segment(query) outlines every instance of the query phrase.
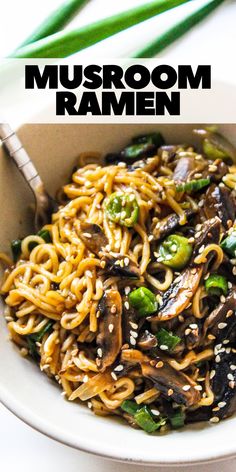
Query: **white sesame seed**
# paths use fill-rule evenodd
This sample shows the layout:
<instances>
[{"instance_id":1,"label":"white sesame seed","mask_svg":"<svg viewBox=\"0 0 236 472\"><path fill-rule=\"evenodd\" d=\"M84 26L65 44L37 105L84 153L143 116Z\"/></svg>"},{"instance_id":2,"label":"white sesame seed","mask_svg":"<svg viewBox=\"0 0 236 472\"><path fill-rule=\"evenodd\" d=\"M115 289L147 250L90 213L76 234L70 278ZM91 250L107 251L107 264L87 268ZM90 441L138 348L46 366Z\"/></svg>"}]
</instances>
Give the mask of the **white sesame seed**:
<instances>
[{"instance_id":1,"label":"white sesame seed","mask_svg":"<svg viewBox=\"0 0 236 472\"><path fill-rule=\"evenodd\" d=\"M66 392L64 390L62 393L61 391L61 396L66 396Z\"/></svg>"},{"instance_id":2,"label":"white sesame seed","mask_svg":"<svg viewBox=\"0 0 236 472\"><path fill-rule=\"evenodd\" d=\"M136 345L136 339L132 336L130 336L130 344L132 345Z\"/></svg>"},{"instance_id":3,"label":"white sesame seed","mask_svg":"<svg viewBox=\"0 0 236 472\"><path fill-rule=\"evenodd\" d=\"M210 418L209 422L210 421L212 423L218 423L219 422L219 418L215 416L215 417Z\"/></svg>"},{"instance_id":4,"label":"white sesame seed","mask_svg":"<svg viewBox=\"0 0 236 472\"><path fill-rule=\"evenodd\" d=\"M112 324L109 324L108 328L110 333L112 333L114 328L114 324L110 323Z\"/></svg>"},{"instance_id":5,"label":"white sesame seed","mask_svg":"<svg viewBox=\"0 0 236 472\"><path fill-rule=\"evenodd\" d=\"M198 327L198 325L194 323L192 324L191 324L188 326L192 329L197 329Z\"/></svg>"},{"instance_id":6,"label":"white sesame seed","mask_svg":"<svg viewBox=\"0 0 236 472\"><path fill-rule=\"evenodd\" d=\"M228 282L228 288L231 289L232 287L232 283L230 282Z\"/></svg>"},{"instance_id":7,"label":"white sesame seed","mask_svg":"<svg viewBox=\"0 0 236 472\"><path fill-rule=\"evenodd\" d=\"M130 293L131 289L129 286L126 286L124 290L125 291L125 295L128 295Z\"/></svg>"},{"instance_id":8,"label":"white sesame seed","mask_svg":"<svg viewBox=\"0 0 236 472\"><path fill-rule=\"evenodd\" d=\"M89 233L82 233L84 237L85 236L86 238L90 238L93 236Z\"/></svg>"},{"instance_id":9,"label":"white sesame seed","mask_svg":"<svg viewBox=\"0 0 236 472\"><path fill-rule=\"evenodd\" d=\"M236 370L236 365L233 365L233 363L230 367L230 368L232 371Z\"/></svg>"},{"instance_id":10,"label":"white sesame seed","mask_svg":"<svg viewBox=\"0 0 236 472\"><path fill-rule=\"evenodd\" d=\"M201 385L197 385L193 387L195 388L194 389L198 391L202 391L202 386Z\"/></svg>"},{"instance_id":11,"label":"white sesame seed","mask_svg":"<svg viewBox=\"0 0 236 472\"><path fill-rule=\"evenodd\" d=\"M227 376L228 380L234 381L234 377L233 374L229 373Z\"/></svg>"},{"instance_id":12,"label":"white sesame seed","mask_svg":"<svg viewBox=\"0 0 236 472\"><path fill-rule=\"evenodd\" d=\"M131 330L130 333L130 334L133 338L137 338L138 337L138 333L135 331Z\"/></svg>"},{"instance_id":13,"label":"white sesame seed","mask_svg":"<svg viewBox=\"0 0 236 472\"><path fill-rule=\"evenodd\" d=\"M131 327L135 330L138 329L138 324L135 323L130 321L129 323Z\"/></svg>"},{"instance_id":14,"label":"white sesame seed","mask_svg":"<svg viewBox=\"0 0 236 472\"><path fill-rule=\"evenodd\" d=\"M230 341L227 339L226 338L223 342L224 345L228 344Z\"/></svg>"},{"instance_id":15,"label":"white sesame seed","mask_svg":"<svg viewBox=\"0 0 236 472\"><path fill-rule=\"evenodd\" d=\"M221 295L220 299L221 303L223 303L224 304L226 300L224 295Z\"/></svg>"},{"instance_id":16,"label":"white sesame seed","mask_svg":"<svg viewBox=\"0 0 236 472\"><path fill-rule=\"evenodd\" d=\"M218 363L221 361L220 357L218 354L215 358L215 362Z\"/></svg>"},{"instance_id":17,"label":"white sesame seed","mask_svg":"<svg viewBox=\"0 0 236 472\"><path fill-rule=\"evenodd\" d=\"M225 351L228 355L231 351L231 348L229 347L228 349L227 347Z\"/></svg>"},{"instance_id":18,"label":"white sesame seed","mask_svg":"<svg viewBox=\"0 0 236 472\"><path fill-rule=\"evenodd\" d=\"M185 391L186 391L190 390L191 386L187 384L188 385L185 385L181 388Z\"/></svg>"},{"instance_id":19,"label":"white sesame seed","mask_svg":"<svg viewBox=\"0 0 236 472\"><path fill-rule=\"evenodd\" d=\"M176 244L172 244L171 249L172 252L176 252L177 250L177 245Z\"/></svg>"},{"instance_id":20,"label":"white sesame seed","mask_svg":"<svg viewBox=\"0 0 236 472\"><path fill-rule=\"evenodd\" d=\"M219 322L218 327L220 329L224 329L227 325L227 323L222 323L224 322L220 323Z\"/></svg>"},{"instance_id":21,"label":"white sesame seed","mask_svg":"<svg viewBox=\"0 0 236 472\"><path fill-rule=\"evenodd\" d=\"M92 407L92 403L90 402L88 402L87 405L90 410Z\"/></svg>"},{"instance_id":22,"label":"white sesame seed","mask_svg":"<svg viewBox=\"0 0 236 472\"><path fill-rule=\"evenodd\" d=\"M111 372L112 379L113 378L116 382L117 378L117 377L115 373L113 372Z\"/></svg>"},{"instance_id":23,"label":"white sesame seed","mask_svg":"<svg viewBox=\"0 0 236 472\"><path fill-rule=\"evenodd\" d=\"M171 260L172 259L172 255L168 255L170 254L166 255L165 259L167 260Z\"/></svg>"},{"instance_id":24,"label":"white sesame seed","mask_svg":"<svg viewBox=\"0 0 236 472\"><path fill-rule=\"evenodd\" d=\"M236 275L236 265L235 268L234 266L232 271L233 275Z\"/></svg>"},{"instance_id":25,"label":"white sesame seed","mask_svg":"<svg viewBox=\"0 0 236 472\"><path fill-rule=\"evenodd\" d=\"M152 236L151 234L148 238L148 241L151 242L154 238L153 234Z\"/></svg>"},{"instance_id":26,"label":"white sesame seed","mask_svg":"<svg viewBox=\"0 0 236 472\"><path fill-rule=\"evenodd\" d=\"M83 380L84 383L88 382L89 378L88 375L84 375Z\"/></svg>"},{"instance_id":27,"label":"white sesame seed","mask_svg":"<svg viewBox=\"0 0 236 472\"><path fill-rule=\"evenodd\" d=\"M98 347L97 352L98 357L100 357L101 358L103 354L102 350L103 349L99 348Z\"/></svg>"},{"instance_id":28,"label":"white sesame seed","mask_svg":"<svg viewBox=\"0 0 236 472\"><path fill-rule=\"evenodd\" d=\"M199 254L200 254L204 251L205 247L205 245L202 245L199 249Z\"/></svg>"},{"instance_id":29,"label":"white sesame seed","mask_svg":"<svg viewBox=\"0 0 236 472\"><path fill-rule=\"evenodd\" d=\"M191 333L191 329L187 328L185 331L185 335L189 335Z\"/></svg>"},{"instance_id":30,"label":"white sesame seed","mask_svg":"<svg viewBox=\"0 0 236 472\"><path fill-rule=\"evenodd\" d=\"M130 262L130 261L128 257L126 257L125 256L124 261L125 266L128 266Z\"/></svg>"},{"instance_id":31,"label":"white sesame seed","mask_svg":"<svg viewBox=\"0 0 236 472\"><path fill-rule=\"evenodd\" d=\"M115 367L114 371L117 372L119 372L123 370L124 368L124 366L120 364L119 365Z\"/></svg>"},{"instance_id":32,"label":"white sesame seed","mask_svg":"<svg viewBox=\"0 0 236 472\"><path fill-rule=\"evenodd\" d=\"M159 346L161 350L168 350L168 346L163 344Z\"/></svg>"},{"instance_id":33,"label":"white sesame seed","mask_svg":"<svg viewBox=\"0 0 236 472\"><path fill-rule=\"evenodd\" d=\"M229 387L232 389L236 388L235 387L235 382L234 381L230 381L229 383Z\"/></svg>"},{"instance_id":34,"label":"white sesame seed","mask_svg":"<svg viewBox=\"0 0 236 472\"><path fill-rule=\"evenodd\" d=\"M223 402L219 402L218 405L219 408L224 408L222 407L226 406L226 402L222 401Z\"/></svg>"},{"instance_id":35,"label":"white sesame seed","mask_svg":"<svg viewBox=\"0 0 236 472\"><path fill-rule=\"evenodd\" d=\"M151 409L151 413L155 416L159 416L160 414L159 410L153 409Z\"/></svg>"},{"instance_id":36,"label":"white sesame seed","mask_svg":"<svg viewBox=\"0 0 236 472\"><path fill-rule=\"evenodd\" d=\"M127 310L129 310L130 306L128 301L125 301L124 305Z\"/></svg>"}]
</instances>

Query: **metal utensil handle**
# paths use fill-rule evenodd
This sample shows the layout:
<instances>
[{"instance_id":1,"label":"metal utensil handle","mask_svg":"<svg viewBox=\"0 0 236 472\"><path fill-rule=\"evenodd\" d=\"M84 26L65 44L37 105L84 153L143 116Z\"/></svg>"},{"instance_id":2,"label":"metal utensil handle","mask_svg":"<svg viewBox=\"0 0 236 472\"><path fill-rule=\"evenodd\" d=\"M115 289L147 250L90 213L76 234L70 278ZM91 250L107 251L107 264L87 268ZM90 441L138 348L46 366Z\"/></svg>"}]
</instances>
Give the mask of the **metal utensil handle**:
<instances>
[{"instance_id":1,"label":"metal utensil handle","mask_svg":"<svg viewBox=\"0 0 236 472\"><path fill-rule=\"evenodd\" d=\"M35 167L17 135L11 128L7 123L0 123L0 138L3 144L6 148L9 154L13 159L18 168L29 185L34 192L41 184L42 186L42 181Z\"/></svg>"}]
</instances>

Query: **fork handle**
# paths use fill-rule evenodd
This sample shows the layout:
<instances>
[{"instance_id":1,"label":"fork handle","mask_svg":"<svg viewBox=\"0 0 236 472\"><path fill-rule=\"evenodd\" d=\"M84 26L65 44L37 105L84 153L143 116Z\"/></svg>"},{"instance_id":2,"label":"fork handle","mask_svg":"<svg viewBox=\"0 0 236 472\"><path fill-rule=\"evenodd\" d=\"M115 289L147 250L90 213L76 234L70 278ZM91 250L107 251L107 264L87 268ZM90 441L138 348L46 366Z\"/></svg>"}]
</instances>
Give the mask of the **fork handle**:
<instances>
[{"instance_id":1,"label":"fork handle","mask_svg":"<svg viewBox=\"0 0 236 472\"><path fill-rule=\"evenodd\" d=\"M42 185L43 189L42 181L38 173L27 152L23 146L20 140L16 134L7 123L0 123L0 138L5 148L7 149L8 153L13 159L16 165L26 181L33 191L34 193L37 192L37 188Z\"/></svg>"}]
</instances>

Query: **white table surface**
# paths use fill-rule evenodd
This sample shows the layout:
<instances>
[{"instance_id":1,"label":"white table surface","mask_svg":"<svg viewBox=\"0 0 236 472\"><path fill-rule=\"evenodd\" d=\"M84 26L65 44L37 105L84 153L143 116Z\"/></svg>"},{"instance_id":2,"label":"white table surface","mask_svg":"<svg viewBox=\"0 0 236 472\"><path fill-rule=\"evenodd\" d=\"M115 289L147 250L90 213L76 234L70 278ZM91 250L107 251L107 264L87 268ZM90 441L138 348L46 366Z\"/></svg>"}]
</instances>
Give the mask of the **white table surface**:
<instances>
[{"instance_id":1,"label":"white table surface","mask_svg":"<svg viewBox=\"0 0 236 472\"><path fill-rule=\"evenodd\" d=\"M6 472L42 472L54 471L61 472L108 472L112 471L117 472L145 472L154 469L132 465L126 465L97 458L62 445L40 434L23 423L0 405L0 470ZM226 0L225 4L199 26L190 32L187 37L179 40L165 52L165 58L171 59L180 57L199 57L199 52L209 58L220 60L221 54L235 57L236 31L235 23L236 17L236 0ZM53 9L59 4L61 0L1 0L0 31L0 56L5 56L19 44L48 13L49 9ZM132 29L132 35L129 31L122 33L118 42L115 37L91 48L80 55L88 58L88 54L92 56L120 57L125 56L133 49L132 44L142 47L143 43L155 37L157 25L156 18ZM84 24L92 19L94 20L117 11L143 3L145 0L121 0L117 2L109 0L91 0L73 24ZM236 459L216 464L187 467L183 469L187 472L236 472ZM171 12L158 18L158 27L160 31L181 13ZM183 467L167 469L182 472ZM189 4L186 8L191 9L193 5ZM194 0L201 4L204 0Z\"/></svg>"}]
</instances>

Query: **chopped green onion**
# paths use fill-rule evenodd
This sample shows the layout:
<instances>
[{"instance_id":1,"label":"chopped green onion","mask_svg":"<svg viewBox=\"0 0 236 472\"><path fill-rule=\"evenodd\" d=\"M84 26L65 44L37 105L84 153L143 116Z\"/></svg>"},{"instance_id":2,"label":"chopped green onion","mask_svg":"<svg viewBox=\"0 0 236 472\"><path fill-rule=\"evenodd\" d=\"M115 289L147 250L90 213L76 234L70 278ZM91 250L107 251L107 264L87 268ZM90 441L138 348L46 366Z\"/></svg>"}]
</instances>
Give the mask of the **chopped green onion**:
<instances>
[{"instance_id":1,"label":"chopped green onion","mask_svg":"<svg viewBox=\"0 0 236 472\"><path fill-rule=\"evenodd\" d=\"M151 292L148 288L144 287L140 287L129 293L129 301L132 306L137 312L139 316L147 316L152 314L156 312L158 308L158 304L155 296L153 292Z\"/></svg>"},{"instance_id":2,"label":"chopped green onion","mask_svg":"<svg viewBox=\"0 0 236 472\"><path fill-rule=\"evenodd\" d=\"M140 404L139 406L135 401L129 400L124 400L121 405L121 409L127 413L133 416L140 408Z\"/></svg>"},{"instance_id":3,"label":"chopped green onion","mask_svg":"<svg viewBox=\"0 0 236 472\"><path fill-rule=\"evenodd\" d=\"M49 231L45 229L40 230L37 234L39 236L43 239L44 239L45 242L48 243L52 242L51 236Z\"/></svg>"},{"instance_id":4,"label":"chopped green onion","mask_svg":"<svg viewBox=\"0 0 236 472\"><path fill-rule=\"evenodd\" d=\"M179 192L185 192L190 193L198 191L207 186L210 184L210 178L205 178L203 179L194 180L184 183L178 184L176 187L176 191Z\"/></svg>"},{"instance_id":5,"label":"chopped green onion","mask_svg":"<svg viewBox=\"0 0 236 472\"><path fill-rule=\"evenodd\" d=\"M186 16L179 22L163 33L158 36L152 41L143 48L131 56L137 58L144 58L153 57L162 51L167 47L172 44L197 24L216 8L220 4L225 0L212 0L206 4L187 16Z\"/></svg>"},{"instance_id":6,"label":"chopped green onion","mask_svg":"<svg viewBox=\"0 0 236 472\"><path fill-rule=\"evenodd\" d=\"M106 212L109 219L114 222L123 226L129 227L133 227L137 223L139 212L139 207L136 199L134 194L128 194L117 192L111 195L106 206Z\"/></svg>"},{"instance_id":7,"label":"chopped green onion","mask_svg":"<svg viewBox=\"0 0 236 472\"><path fill-rule=\"evenodd\" d=\"M21 241L20 239L16 239L11 242L11 249L13 257L13 261L16 262L21 253Z\"/></svg>"},{"instance_id":8,"label":"chopped green onion","mask_svg":"<svg viewBox=\"0 0 236 472\"><path fill-rule=\"evenodd\" d=\"M140 159L144 157L150 157L155 154L155 148L152 143L148 142L143 142L145 143L142 143L130 145L123 149L120 154L120 159L126 161L132 161Z\"/></svg>"},{"instance_id":9,"label":"chopped green onion","mask_svg":"<svg viewBox=\"0 0 236 472\"><path fill-rule=\"evenodd\" d=\"M161 328L156 335L158 342L158 344L159 346L163 345L167 346L169 351L171 351L181 342L181 338L164 329L165 328Z\"/></svg>"},{"instance_id":10,"label":"chopped green onion","mask_svg":"<svg viewBox=\"0 0 236 472\"><path fill-rule=\"evenodd\" d=\"M222 249L230 256L234 258L235 256L236 258L236 233L234 230L228 237L222 241L221 246Z\"/></svg>"},{"instance_id":11,"label":"chopped green onion","mask_svg":"<svg viewBox=\"0 0 236 472\"><path fill-rule=\"evenodd\" d=\"M211 274L206 280L205 283L205 287L207 292L211 295L221 296L221 294L226 295L228 291L228 286L227 279L223 276L215 274Z\"/></svg>"},{"instance_id":12,"label":"chopped green onion","mask_svg":"<svg viewBox=\"0 0 236 472\"><path fill-rule=\"evenodd\" d=\"M45 325L39 332L28 335L26 337L27 342L29 351L31 356L37 361L38 361L39 357L38 350L37 352L36 342L40 342L45 334L52 331L52 327L55 322L54 320L49 320Z\"/></svg>"},{"instance_id":13,"label":"chopped green onion","mask_svg":"<svg viewBox=\"0 0 236 472\"><path fill-rule=\"evenodd\" d=\"M115 15L70 31L62 31L25 46L14 52L10 57L21 58L59 58L66 57L77 52L126 29L159 14L192 0L156 0L143 4L137 7L122 12Z\"/></svg>"},{"instance_id":14,"label":"chopped green onion","mask_svg":"<svg viewBox=\"0 0 236 472\"><path fill-rule=\"evenodd\" d=\"M160 427L166 423L166 419L161 419L160 421L156 422L154 420L152 416L148 407L144 406L144 407L140 408L134 415L135 422L147 433L151 433L155 431L160 428Z\"/></svg>"},{"instance_id":15,"label":"chopped green onion","mask_svg":"<svg viewBox=\"0 0 236 472\"><path fill-rule=\"evenodd\" d=\"M183 427L185 423L185 414L181 409L177 409L174 414L169 417L169 418L172 428L177 429Z\"/></svg>"},{"instance_id":16,"label":"chopped green onion","mask_svg":"<svg viewBox=\"0 0 236 472\"><path fill-rule=\"evenodd\" d=\"M145 135L141 135L137 136L132 139L133 144L141 144L145 143L154 144L157 148L161 146L165 143L164 139L161 133L157 132L153 133L152 133Z\"/></svg>"},{"instance_id":17,"label":"chopped green onion","mask_svg":"<svg viewBox=\"0 0 236 472\"><path fill-rule=\"evenodd\" d=\"M179 235L174 234L169 236L160 244L158 252L159 256L158 260L160 260L163 264L176 270L180 270L184 268L190 259L192 252L192 247L187 238Z\"/></svg>"},{"instance_id":18,"label":"chopped green onion","mask_svg":"<svg viewBox=\"0 0 236 472\"><path fill-rule=\"evenodd\" d=\"M29 44L46 37L59 31L63 29L73 18L78 11L82 6L83 4L87 3L87 0L67 0L50 14L38 27L18 48L18 49Z\"/></svg>"}]
</instances>

